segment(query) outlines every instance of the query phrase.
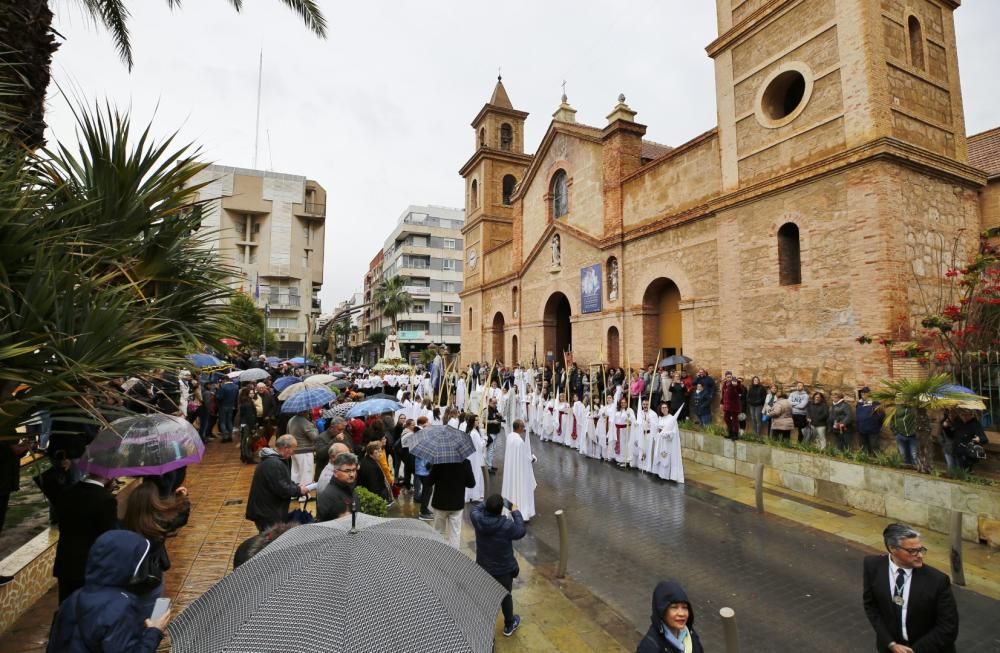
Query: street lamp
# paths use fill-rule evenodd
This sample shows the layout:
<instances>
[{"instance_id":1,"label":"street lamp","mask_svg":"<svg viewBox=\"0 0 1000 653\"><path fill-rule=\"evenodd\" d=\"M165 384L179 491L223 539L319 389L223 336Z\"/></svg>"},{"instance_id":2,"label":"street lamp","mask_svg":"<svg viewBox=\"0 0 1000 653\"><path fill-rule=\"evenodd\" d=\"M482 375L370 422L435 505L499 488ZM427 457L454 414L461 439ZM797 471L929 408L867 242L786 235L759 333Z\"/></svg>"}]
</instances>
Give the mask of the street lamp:
<instances>
[{"instance_id":1,"label":"street lamp","mask_svg":"<svg viewBox=\"0 0 1000 653\"><path fill-rule=\"evenodd\" d=\"M438 309L437 314L439 325L439 344L444 347L443 334L443 310Z\"/></svg>"},{"instance_id":2,"label":"street lamp","mask_svg":"<svg viewBox=\"0 0 1000 653\"><path fill-rule=\"evenodd\" d=\"M266 356L266 337L268 326L268 322L270 314L270 308L269 303L266 303L264 309L265 322L264 327L262 334L262 348L261 350L262 354Z\"/></svg>"}]
</instances>

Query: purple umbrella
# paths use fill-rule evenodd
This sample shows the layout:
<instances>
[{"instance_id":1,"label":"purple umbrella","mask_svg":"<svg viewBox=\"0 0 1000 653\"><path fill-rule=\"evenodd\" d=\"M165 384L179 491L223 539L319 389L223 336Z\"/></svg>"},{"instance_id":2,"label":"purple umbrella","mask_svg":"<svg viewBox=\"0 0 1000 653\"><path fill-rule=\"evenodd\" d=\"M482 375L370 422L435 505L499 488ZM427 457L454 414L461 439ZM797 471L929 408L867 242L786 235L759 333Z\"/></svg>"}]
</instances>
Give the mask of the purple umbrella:
<instances>
[{"instance_id":1,"label":"purple umbrella","mask_svg":"<svg viewBox=\"0 0 1000 653\"><path fill-rule=\"evenodd\" d=\"M85 472L94 473L106 478L121 476L151 476L163 474L202 460L204 452L204 446L196 429L182 417L159 414L127 416L114 421L106 428L100 431L79 460L79 468Z\"/></svg>"}]
</instances>

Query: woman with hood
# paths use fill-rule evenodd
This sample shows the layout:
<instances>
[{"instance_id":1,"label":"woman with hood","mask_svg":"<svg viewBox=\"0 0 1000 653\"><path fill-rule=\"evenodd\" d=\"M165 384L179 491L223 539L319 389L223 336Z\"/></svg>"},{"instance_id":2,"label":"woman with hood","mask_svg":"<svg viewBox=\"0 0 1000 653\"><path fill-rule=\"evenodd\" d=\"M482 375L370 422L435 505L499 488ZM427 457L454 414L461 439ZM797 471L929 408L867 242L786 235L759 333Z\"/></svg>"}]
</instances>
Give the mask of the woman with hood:
<instances>
[{"instance_id":1,"label":"woman with hood","mask_svg":"<svg viewBox=\"0 0 1000 653\"><path fill-rule=\"evenodd\" d=\"M49 653L151 653L157 650L170 617L169 610L155 620L149 619L141 612L136 594L147 592L149 588L145 578L138 578L137 572L143 568L151 547L150 542L137 533L123 530L110 530L98 537L89 552L84 586L70 595L60 606L52 625L47 649ZM148 586L140 587L137 582Z\"/></svg>"},{"instance_id":2,"label":"woman with hood","mask_svg":"<svg viewBox=\"0 0 1000 653\"><path fill-rule=\"evenodd\" d=\"M693 609L687 596L682 587L676 582L661 581L657 585L652 596L652 606L651 625L645 636L636 649L636 653L705 653L699 638L693 627L694 618Z\"/></svg>"}]
</instances>

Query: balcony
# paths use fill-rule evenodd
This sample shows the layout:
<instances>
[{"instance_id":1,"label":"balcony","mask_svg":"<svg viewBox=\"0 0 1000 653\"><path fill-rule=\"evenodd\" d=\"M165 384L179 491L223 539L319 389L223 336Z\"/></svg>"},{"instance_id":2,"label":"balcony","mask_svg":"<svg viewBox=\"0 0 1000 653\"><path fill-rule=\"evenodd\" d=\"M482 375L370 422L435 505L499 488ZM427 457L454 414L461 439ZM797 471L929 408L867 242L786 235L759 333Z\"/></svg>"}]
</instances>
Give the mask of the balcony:
<instances>
[{"instance_id":1,"label":"balcony","mask_svg":"<svg viewBox=\"0 0 1000 653\"><path fill-rule=\"evenodd\" d=\"M303 217L319 219L325 219L325 213L326 207L325 203L320 203L307 201L302 204L302 209L295 209L295 214Z\"/></svg>"},{"instance_id":2,"label":"balcony","mask_svg":"<svg viewBox=\"0 0 1000 653\"><path fill-rule=\"evenodd\" d=\"M407 285L402 289L409 294L414 297L430 297L430 288L426 286Z\"/></svg>"},{"instance_id":3,"label":"balcony","mask_svg":"<svg viewBox=\"0 0 1000 653\"><path fill-rule=\"evenodd\" d=\"M421 340L430 336L430 332L423 330L400 330L397 337L401 341L412 341Z\"/></svg>"},{"instance_id":4,"label":"balcony","mask_svg":"<svg viewBox=\"0 0 1000 653\"><path fill-rule=\"evenodd\" d=\"M300 296L298 295L279 293L271 293L266 296L266 300L272 309L280 309L284 308L297 309L300 307Z\"/></svg>"},{"instance_id":5,"label":"balcony","mask_svg":"<svg viewBox=\"0 0 1000 653\"><path fill-rule=\"evenodd\" d=\"M315 310L320 310L321 308L321 300L317 298L313 298L311 302L312 309Z\"/></svg>"}]
</instances>

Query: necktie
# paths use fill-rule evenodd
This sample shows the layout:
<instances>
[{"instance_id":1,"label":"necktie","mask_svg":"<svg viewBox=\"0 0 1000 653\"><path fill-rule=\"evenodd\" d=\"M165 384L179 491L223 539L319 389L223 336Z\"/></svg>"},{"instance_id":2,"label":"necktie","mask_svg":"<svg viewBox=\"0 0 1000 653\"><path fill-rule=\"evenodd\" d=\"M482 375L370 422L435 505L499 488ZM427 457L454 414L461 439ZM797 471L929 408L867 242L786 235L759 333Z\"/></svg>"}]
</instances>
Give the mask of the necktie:
<instances>
[{"instance_id":1,"label":"necktie","mask_svg":"<svg viewBox=\"0 0 1000 653\"><path fill-rule=\"evenodd\" d=\"M905 570L901 568L897 570L897 575L895 581L895 586L893 598L894 607L900 624L900 635L904 630L903 615L902 611L903 603L903 592L906 578L905 575Z\"/></svg>"}]
</instances>

